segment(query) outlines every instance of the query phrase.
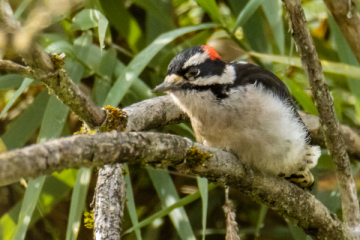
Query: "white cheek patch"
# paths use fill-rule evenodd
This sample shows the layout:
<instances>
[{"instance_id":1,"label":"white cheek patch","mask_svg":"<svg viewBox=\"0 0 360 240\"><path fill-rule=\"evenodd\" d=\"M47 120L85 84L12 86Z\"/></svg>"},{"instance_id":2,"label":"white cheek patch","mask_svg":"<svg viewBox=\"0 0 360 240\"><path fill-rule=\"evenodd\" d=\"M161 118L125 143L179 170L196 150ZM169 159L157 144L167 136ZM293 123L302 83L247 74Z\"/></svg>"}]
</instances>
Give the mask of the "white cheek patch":
<instances>
[{"instance_id":1,"label":"white cheek patch","mask_svg":"<svg viewBox=\"0 0 360 240\"><path fill-rule=\"evenodd\" d=\"M192 82L197 85L202 85L202 86L206 85L219 84L232 84L236 78L236 73L234 67L230 65L227 65L225 70L223 74L221 76L215 75L211 77L200 78L202 77L196 78L196 80Z\"/></svg>"},{"instance_id":2,"label":"white cheek patch","mask_svg":"<svg viewBox=\"0 0 360 240\"><path fill-rule=\"evenodd\" d=\"M204 62L208 59L209 59L209 56L207 52L203 52L201 53L197 53L191 57L190 57L188 61L184 63L183 69L185 69L189 66L193 66L198 65Z\"/></svg>"}]
</instances>

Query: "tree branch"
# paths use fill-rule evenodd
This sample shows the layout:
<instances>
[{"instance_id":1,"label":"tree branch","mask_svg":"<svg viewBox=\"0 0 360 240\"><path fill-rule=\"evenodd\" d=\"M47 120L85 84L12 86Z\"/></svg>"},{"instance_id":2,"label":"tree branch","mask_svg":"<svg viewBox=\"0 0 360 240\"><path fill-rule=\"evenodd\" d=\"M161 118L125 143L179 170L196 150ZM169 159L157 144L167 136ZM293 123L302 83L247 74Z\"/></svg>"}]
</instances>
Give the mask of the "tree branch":
<instances>
[{"instance_id":1,"label":"tree branch","mask_svg":"<svg viewBox=\"0 0 360 240\"><path fill-rule=\"evenodd\" d=\"M170 124L189 122L190 121L187 115L178 108L169 95L146 100L132 105L123 109L123 110L128 116L127 130L143 131L158 128ZM313 115L298 111L300 115L311 135L313 144L319 145L326 148L322 128L318 117ZM340 125L340 129L344 137L348 152L351 157L360 161L360 137L357 132L345 125Z\"/></svg>"},{"instance_id":2,"label":"tree branch","mask_svg":"<svg viewBox=\"0 0 360 240\"><path fill-rule=\"evenodd\" d=\"M357 10L357 0L350 0L351 7L349 4L349 0L324 0L327 7L330 11L338 25L341 31L348 43L358 62L360 63L360 15Z\"/></svg>"},{"instance_id":3,"label":"tree branch","mask_svg":"<svg viewBox=\"0 0 360 240\"><path fill-rule=\"evenodd\" d=\"M282 0L287 10L294 39L300 52L303 68L307 70L312 91L319 114L321 123L323 130L326 144L335 165L335 171L340 190L342 202L343 218L345 222L349 227L353 228L354 234L360 234L358 228L360 223L359 206L355 184L351 172L350 162L346 150L345 144L340 131L339 124L335 116L334 108L332 99L322 71L322 67L320 62L312 39L309 30L306 25L306 21L304 13L299 0Z\"/></svg>"},{"instance_id":4,"label":"tree branch","mask_svg":"<svg viewBox=\"0 0 360 240\"><path fill-rule=\"evenodd\" d=\"M23 77L33 78L33 76L31 68L29 67L22 66L11 61L7 60L0 60L0 75L11 74L17 74L25 76Z\"/></svg>"},{"instance_id":5,"label":"tree branch","mask_svg":"<svg viewBox=\"0 0 360 240\"><path fill-rule=\"evenodd\" d=\"M268 176L263 173L247 168L232 154L216 149L202 146L183 137L166 134L147 132L112 132L90 135L77 135L52 141L42 144L38 144L25 148L4 153L0 155L0 185L8 184L23 178L35 177L69 168L74 168L96 166L101 166L105 164L130 162L155 165L159 167L175 166L180 172L185 173L199 175L215 182L228 185L237 189L249 196L256 201L267 205L284 217L291 220L296 220L299 226L303 228L307 233L319 239L350 239L347 231L337 217L310 194L295 185L277 177ZM22 168L17 167L21 164Z\"/></svg>"},{"instance_id":6,"label":"tree branch","mask_svg":"<svg viewBox=\"0 0 360 240\"><path fill-rule=\"evenodd\" d=\"M93 103L89 97L83 93L62 68L64 61L64 56L60 55L52 55L47 53L34 41L32 41L30 46L19 53L23 58L24 62L31 68L32 72L32 78L42 81L51 91L57 95L59 99L84 121L91 127L99 126L104 122L106 115L104 111ZM20 33L25 30L21 28L20 24L12 18L12 11L7 1L1 0L0 17L0 26L13 34ZM3 61L1 61L1 64L4 68L4 72L9 71L15 67ZM29 77L28 72L23 69L18 69L20 74Z\"/></svg>"}]
</instances>

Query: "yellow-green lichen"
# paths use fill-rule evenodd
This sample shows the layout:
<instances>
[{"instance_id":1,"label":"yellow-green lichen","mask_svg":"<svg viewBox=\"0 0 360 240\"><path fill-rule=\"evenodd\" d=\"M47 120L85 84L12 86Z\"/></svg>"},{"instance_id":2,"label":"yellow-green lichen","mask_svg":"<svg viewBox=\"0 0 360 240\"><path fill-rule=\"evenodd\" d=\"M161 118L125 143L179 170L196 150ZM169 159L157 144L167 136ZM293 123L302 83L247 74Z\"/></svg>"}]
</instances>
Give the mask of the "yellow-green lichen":
<instances>
[{"instance_id":1,"label":"yellow-green lichen","mask_svg":"<svg viewBox=\"0 0 360 240\"><path fill-rule=\"evenodd\" d=\"M92 209L90 212L85 212L84 215L84 226L89 229L95 228L94 227L93 211Z\"/></svg>"},{"instance_id":2,"label":"yellow-green lichen","mask_svg":"<svg viewBox=\"0 0 360 240\"><path fill-rule=\"evenodd\" d=\"M122 167L122 174L124 177L127 173L128 175L128 173L124 167Z\"/></svg>"},{"instance_id":3,"label":"yellow-green lichen","mask_svg":"<svg viewBox=\"0 0 360 240\"><path fill-rule=\"evenodd\" d=\"M120 131L124 131L126 129L127 121L127 114L123 111L120 109L110 106L106 106L104 107L107 113L107 118L105 122L100 128L100 132L106 132L114 130Z\"/></svg>"},{"instance_id":4,"label":"yellow-green lichen","mask_svg":"<svg viewBox=\"0 0 360 240\"><path fill-rule=\"evenodd\" d=\"M99 132L97 130L93 130L88 127L84 124L83 124L79 131L75 132L74 131L74 135L82 134L86 134L93 135Z\"/></svg>"},{"instance_id":5,"label":"yellow-green lichen","mask_svg":"<svg viewBox=\"0 0 360 240\"><path fill-rule=\"evenodd\" d=\"M195 146L188 150L186 157L186 162L187 164L190 168L194 168L202 164L206 161L209 160L212 155L213 154L209 154L200 150Z\"/></svg>"}]
</instances>

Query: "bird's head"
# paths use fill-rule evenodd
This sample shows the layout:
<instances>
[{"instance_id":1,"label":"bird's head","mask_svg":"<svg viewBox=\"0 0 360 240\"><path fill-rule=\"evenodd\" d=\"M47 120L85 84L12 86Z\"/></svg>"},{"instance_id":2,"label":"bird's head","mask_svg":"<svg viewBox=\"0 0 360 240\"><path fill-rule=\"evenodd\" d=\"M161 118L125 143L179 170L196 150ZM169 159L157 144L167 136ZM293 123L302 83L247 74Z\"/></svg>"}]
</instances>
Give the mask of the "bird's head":
<instances>
[{"instance_id":1,"label":"bird's head","mask_svg":"<svg viewBox=\"0 0 360 240\"><path fill-rule=\"evenodd\" d=\"M183 51L176 55L171 61L168 67L168 72L164 82L156 87L152 92L171 92L192 89L203 86L207 86L215 84L220 84L227 83L233 80L228 78L227 64L221 60L220 57L213 47L202 45L199 46L196 46Z\"/></svg>"}]
</instances>

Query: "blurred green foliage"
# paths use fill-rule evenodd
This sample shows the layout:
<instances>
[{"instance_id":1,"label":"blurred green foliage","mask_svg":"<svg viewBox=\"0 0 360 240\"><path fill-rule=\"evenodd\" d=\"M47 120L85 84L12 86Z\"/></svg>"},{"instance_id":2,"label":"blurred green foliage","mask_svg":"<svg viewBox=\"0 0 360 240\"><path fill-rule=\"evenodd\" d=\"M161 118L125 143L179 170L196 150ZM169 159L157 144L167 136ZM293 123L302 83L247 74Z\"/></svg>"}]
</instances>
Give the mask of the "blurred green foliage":
<instances>
[{"instance_id":1,"label":"blurred green foliage","mask_svg":"<svg viewBox=\"0 0 360 240\"><path fill-rule=\"evenodd\" d=\"M317 114L306 76L301 68L300 59L290 35L281 1L246 0L78 0L70 3L66 13L53 18L50 24L39 32L36 40L50 53L66 53L65 68L75 83L100 106L107 104L123 107L155 96L149 91L164 80L169 62L175 54L189 47L201 44L214 46L225 61L244 60L254 62L275 73L289 88L299 108L312 114ZM211 185L207 188L207 182L193 177L180 175L172 171L159 170L131 165L126 181L131 184L128 190L128 200L122 227L123 232L128 231L122 239L205 239L223 239L225 235L225 218L221 208L224 203L224 188ZM96 169L69 170L29 181L26 189L18 183L0 188L0 239L92 239L92 230L83 227L83 212L89 210L96 181ZM25 79L18 75L0 76L0 139L9 150L30 144L69 135L78 130L81 123L57 98L48 94L45 86L35 80ZM357 62L333 19L327 13L323 2L319 0L303 1L303 6L334 101L337 117L344 124L357 128L360 123L360 69ZM230 190L230 198L234 200L241 239L285 239L306 240L306 236L302 231L263 206L255 203L235 190ZM318 183L312 193L334 213L341 217L340 198L336 186L330 158L325 149L318 166L313 172ZM36 9L45 2L38 0L15 0L10 2L15 13L15 17L25 25ZM156 130L193 138L190 124L177 124ZM22 63L15 53L5 53L5 58ZM355 177L359 169L357 162L352 162Z\"/></svg>"}]
</instances>

